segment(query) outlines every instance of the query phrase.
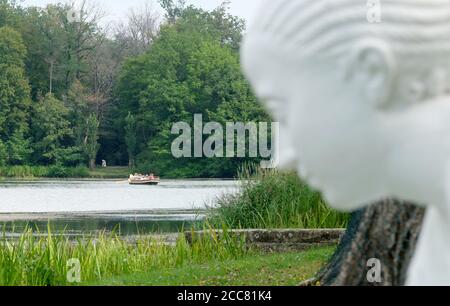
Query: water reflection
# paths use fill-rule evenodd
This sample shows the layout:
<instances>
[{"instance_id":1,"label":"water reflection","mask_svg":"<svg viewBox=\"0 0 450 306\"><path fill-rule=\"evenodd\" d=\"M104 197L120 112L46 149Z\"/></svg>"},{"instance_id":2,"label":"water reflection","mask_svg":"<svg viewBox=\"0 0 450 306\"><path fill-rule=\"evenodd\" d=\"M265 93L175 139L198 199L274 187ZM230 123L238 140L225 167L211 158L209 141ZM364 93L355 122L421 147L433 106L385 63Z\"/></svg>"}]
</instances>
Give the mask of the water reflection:
<instances>
[{"instance_id":1,"label":"water reflection","mask_svg":"<svg viewBox=\"0 0 450 306\"><path fill-rule=\"evenodd\" d=\"M0 222L0 225L4 233L8 236L16 236L22 234L26 229L30 229L36 234L47 234L49 224L53 234L64 234L71 237L94 236L101 232L114 233L124 236L144 235L162 233L178 233L184 230L189 230L196 226L201 226L202 220L182 221L167 220L151 221L140 221L132 222L90 218L91 219L76 219L54 220L49 223L48 221L26 221Z\"/></svg>"},{"instance_id":2,"label":"water reflection","mask_svg":"<svg viewBox=\"0 0 450 306\"><path fill-rule=\"evenodd\" d=\"M115 231L123 235L131 235L153 233L169 233L178 232L184 229L189 230L195 225L201 224L203 219L202 209L208 204L213 203L218 196L236 191L238 186L235 181L164 181L160 186L132 186L120 181L66 181L43 180L38 181L0 181L0 226L4 226L4 231L19 233L29 226L36 232L46 232L49 219L54 232L63 232L75 236L98 233L100 231Z\"/></svg>"},{"instance_id":3,"label":"water reflection","mask_svg":"<svg viewBox=\"0 0 450 306\"><path fill-rule=\"evenodd\" d=\"M238 183L231 181L164 181L158 186L131 186L122 181L46 181L18 181L0 182L0 213L17 213L68 212L136 211L162 209L184 209L203 208L206 203L214 202L217 197L225 193L236 192Z\"/></svg>"},{"instance_id":4,"label":"water reflection","mask_svg":"<svg viewBox=\"0 0 450 306\"><path fill-rule=\"evenodd\" d=\"M161 233L178 233L184 230L189 230L202 224L204 219L204 214L200 211L163 211L115 213L90 213L86 214L74 213L54 214L56 213L36 214L0 214L0 224L2 231L10 236L16 236L31 228L35 234L48 233L48 226L50 226L51 232L57 234L63 233L66 235L74 237L95 235L101 232L112 233L127 236Z\"/></svg>"}]
</instances>

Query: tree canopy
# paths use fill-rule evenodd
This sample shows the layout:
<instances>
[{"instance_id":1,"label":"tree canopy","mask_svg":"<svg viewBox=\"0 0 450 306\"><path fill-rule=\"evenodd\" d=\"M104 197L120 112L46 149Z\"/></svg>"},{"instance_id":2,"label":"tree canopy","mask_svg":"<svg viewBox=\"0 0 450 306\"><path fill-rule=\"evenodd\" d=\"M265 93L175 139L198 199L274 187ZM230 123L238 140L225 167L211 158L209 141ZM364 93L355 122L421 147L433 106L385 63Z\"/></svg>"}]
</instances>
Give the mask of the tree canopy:
<instances>
[{"instance_id":1,"label":"tree canopy","mask_svg":"<svg viewBox=\"0 0 450 306\"><path fill-rule=\"evenodd\" d=\"M56 3L43 8L23 7L10 0L0 0L0 164L56 164L71 165L84 164L92 166L101 159L107 159L109 164L133 166L144 170L172 176L228 177L235 175L237 168L249 159L175 159L171 153L171 144L176 136L171 134L172 125L181 121L192 124L195 114L201 114L204 121L216 121L222 123L229 121L271 121L257 102L241 72L238 49L245 26L244 20L227 13L226 2L211 12L187 4L182 0L161 0L160 4L166 11L164 20L149 6L133 11L128 22L115 28L112 35L99 25L102 14L96 7L84 1L77 21L66 17L72 8L69 4Z\"/></svg>"}]
</instances>

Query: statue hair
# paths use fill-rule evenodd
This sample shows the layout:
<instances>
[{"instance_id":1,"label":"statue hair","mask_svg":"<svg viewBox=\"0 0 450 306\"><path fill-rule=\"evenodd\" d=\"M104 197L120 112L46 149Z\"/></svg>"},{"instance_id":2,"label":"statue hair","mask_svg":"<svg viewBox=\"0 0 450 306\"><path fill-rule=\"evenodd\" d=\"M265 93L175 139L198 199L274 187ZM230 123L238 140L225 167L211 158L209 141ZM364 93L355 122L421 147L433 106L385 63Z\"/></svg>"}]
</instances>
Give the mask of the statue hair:
<instances>
[{"instance_id":1,"label":"statue hair","mask_svg":"<svg viewBox=\"0 0 450 306\"><path fill-rule=\"evenodd\" d=\"M359 40L365 38L381 38L387 41L398 54L405 54L443 51L450 52L450 0L387 0L373 1L380 4L381 22L369 22L368 15L370 8L366 0L268 0L263 7L259 16L250 31L274 35L279 41L283 41L294 47L302 47L302 52L313 53L325 53L345 49Z\"/></svg>"},{"instance_id":2,"label":"statue hair","mask_svg":"<svg viewBox=\"0 0 450 306\"><path fill-rule=\"evenodd\" d=\"M259 13L254 23L249 29L249 36L266 37L267 41L282 47L290 53L305 57L339 57L346 54L362 41L369 40L381 42L386 45L400 63L404 62L407 68L422 62L433 61L433 67L424 68L429 71L423 78L432 82L433 91L428 96L440 95L444 92L448 92L450 88L446 85L450 76L450 0L298 0L266 0ZM371 8L370 4L380 4L380 22L369 22L368 15ZM414 81L411 86L413 92L429 86L421 85ZM426 97L426 93L414 92L419 100Z\"/></svg>"}]
</instances>

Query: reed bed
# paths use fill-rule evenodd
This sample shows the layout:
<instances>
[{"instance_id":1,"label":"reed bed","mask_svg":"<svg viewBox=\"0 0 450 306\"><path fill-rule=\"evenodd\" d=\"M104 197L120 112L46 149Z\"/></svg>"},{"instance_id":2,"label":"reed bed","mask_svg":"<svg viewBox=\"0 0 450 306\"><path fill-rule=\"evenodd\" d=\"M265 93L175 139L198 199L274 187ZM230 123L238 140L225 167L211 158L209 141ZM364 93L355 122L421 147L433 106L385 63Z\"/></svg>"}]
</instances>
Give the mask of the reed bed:
<instances>
[{"instance_id":1,"label":"reed bed","mask_svg":"<svg viewBox=\"0 0 450 306\"><path fill-rule=\"evenodd\" d=\"M59 165L45 166L34 166L20 165L18 166L0 167L0 177L5 178L27 179L38 178L87 178L90 176L89 169L83 166L75 167L64 167Z\"/></svg>"},{"instance_id":2,"label":"reed bed","mask_svg":"<svg viewBox=\"0 0 450 306\"><path fill-rule=\"evenodd\" d=\"M346 228L350 215L338 212L328 207L319 193L312 190L298 178L297 174L292 172L282 172L274 169L266 170L247 166L238 174L241 183L239 193L221 196L214 205L210 207L207 220L212 224L218 226L225 225L232 228L295 228L310 229L333 228Z\"/></svg>"},{"instance_id":3,"label":"reed bed","mask_svg":"<svg viewBox=\"0 0 450 306\"><path fill-rule=\"evenodd\" d=\"M38 235L28 228L16 238L8 238L4 230L0 244L0 285L15 286L43 286L74 285L78 283L71 283L67 275L71 267L68 263L74 259L80 262L81 283L96 281L115 276L159 271L157 269L175 268L182 267L186 265L240 258L250 252L245 246L245 242L226 234L220 238L214 235L214 230L210 229L212 235L194 240L190 245L181 234L174 245L168 245L154 238L146 236L139 237L131 243L125 239L113 233L105 233L99 234L95 237L87 237L74 240L63 234L53 234L49 225L46 235Z\"/></svg>"}]
</instances>

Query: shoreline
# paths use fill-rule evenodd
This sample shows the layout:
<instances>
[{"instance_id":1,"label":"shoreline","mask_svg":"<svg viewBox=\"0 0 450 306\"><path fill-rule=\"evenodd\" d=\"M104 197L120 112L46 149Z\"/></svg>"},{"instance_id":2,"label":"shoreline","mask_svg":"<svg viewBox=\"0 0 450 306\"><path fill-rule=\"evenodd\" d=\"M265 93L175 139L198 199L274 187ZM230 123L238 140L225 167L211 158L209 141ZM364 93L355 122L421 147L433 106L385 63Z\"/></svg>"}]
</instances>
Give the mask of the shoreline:
<instances>
[{"instance_id":1,"label":"shoreline","mask_svg":"<svg viewBox=\"0 0 450 306\"><path fill-rule=\"evenodd\" d=\"M107 178L101 177L66 177L62 178L52 177L10 177L0 176L0 182L8 182L45 181L100 181L113 182L117 181L122 182L128 182L128 178L121 177L111 178L105 177ZM223 181L239 181L238 179L232 178L166 178L162 177L161 179L165 181L185 181L189 182L196 181L200 182Z\"/></svg>"},{"instance_id":2,"label":"shoreline","mask_svg":"<svg viewBox=\"0 0 450 306\"><path fill-rule=\"evenodd\" d=\"M5 166L0 168L0 181L9 180L18 180L57 179L63 180L66 179L101 180L128 180L130 174L135 173L136 171L125 166L112 166L105 168L98 167L92 170L86 167L62 167L55 169L59 171L51 171L53 166ZM176 177L164 176L164 174L157 175L164 180L234 180L237 178L224 177L226 178L214 177L201 178L195 177Z\"/></svg>"},{"instance_id":3,"label":"shoreline","mask_svg":"<svg viewBox=\"0 0 450 306\"><path fill-rule=\"evenodd\" d=\"M130 219L141 219L148 220L148 218L152 216L157 217L172 216L170 217L181 216L196 216L201 217L205 215L203 214L207 210L193 209L157 209L155 210L145 210L101 211L79 212L5 212L7 213L0 212L0 222L8 222L39 221L59 220L74 219L106 219L104 220L113 219L127 219L126 216ZM189 221L188 217L185 221Z\"/></svg>"}]
</instances>

